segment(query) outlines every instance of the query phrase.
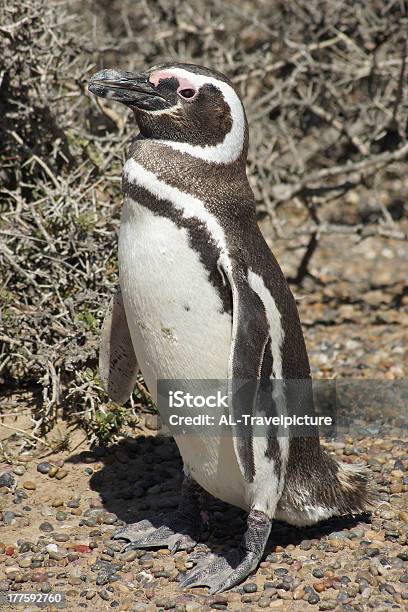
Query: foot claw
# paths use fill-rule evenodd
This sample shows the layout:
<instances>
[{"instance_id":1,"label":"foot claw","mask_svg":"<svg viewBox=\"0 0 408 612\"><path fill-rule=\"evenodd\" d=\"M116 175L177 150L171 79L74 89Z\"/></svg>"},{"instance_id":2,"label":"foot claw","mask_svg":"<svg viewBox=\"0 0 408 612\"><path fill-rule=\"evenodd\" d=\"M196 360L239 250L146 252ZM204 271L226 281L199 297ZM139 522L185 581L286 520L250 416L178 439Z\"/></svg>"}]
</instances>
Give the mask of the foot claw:
<instances>
[{"instance_id":1,"label":"foot claw","mask_svg":"<svg viewBox=\"0 0 408 612\"><path fill-rule=\"evenodd\" d=\"M176 538L174 542L170 548L170 540L169 543L169 548L172 555L179 551L184 550L188 552L192 551L197 543L194 539L189 536L185 534L175 534Z\"/></svg>"}]
</instances>

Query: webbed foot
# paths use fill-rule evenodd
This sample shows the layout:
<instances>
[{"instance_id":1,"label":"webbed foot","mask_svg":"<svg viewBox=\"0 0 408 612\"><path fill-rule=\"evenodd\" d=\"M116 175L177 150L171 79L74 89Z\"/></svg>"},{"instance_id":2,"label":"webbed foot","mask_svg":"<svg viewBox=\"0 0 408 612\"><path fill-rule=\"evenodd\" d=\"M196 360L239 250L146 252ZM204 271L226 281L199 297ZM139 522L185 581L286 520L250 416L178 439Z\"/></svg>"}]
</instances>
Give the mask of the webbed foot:
<instances>
[{"instance_id":1,"label":"webbed foot","mask_svg":"<svg viewBox=\"0 0 408 612\"><path fill-rule=\"evenodd\" d=\"M245 579L256 568L262 557L271 529L271 520L260 511L252 510L248 518L248 528L238 549L232 550L222 555L196 553L190 556L190 560L197 561L197 565L180 581L181 588L188 588L196 586L208 586L211 594L227 590Z\"/></svg>"},{"instance_id":2,"label":"webbed foot","mask_svg":"<svg viewBox=\"0 0 408 612\"><path fill-rule=\"evenodd\" d=\"M171 515L165 514L158 515L154 520L155 526L150 520L146 519L132 524L127 525L114 533L112 538L128 540L127 548L168 547L173 554L179 550L192 550L197 542L199 530L199 525L195 520L194 522L181 513L176 512Z\"/></svg>"},{"instance_id":3,"label":"webbed foot","mask_svg":"<svg viewBox=\"0 0 408 612\"><path fill-rule=\"evenodd\" d=\"M256 567L260 559L256 554L239 549L235 549L222 556L213 554L207 555L198 561L196 566L188 573L180 583L181 588L187 588L199 586L209 586L209 595L227 590L245 579ZM195 559L190 557L191 561Z\"/></svg>"}]
</instances>

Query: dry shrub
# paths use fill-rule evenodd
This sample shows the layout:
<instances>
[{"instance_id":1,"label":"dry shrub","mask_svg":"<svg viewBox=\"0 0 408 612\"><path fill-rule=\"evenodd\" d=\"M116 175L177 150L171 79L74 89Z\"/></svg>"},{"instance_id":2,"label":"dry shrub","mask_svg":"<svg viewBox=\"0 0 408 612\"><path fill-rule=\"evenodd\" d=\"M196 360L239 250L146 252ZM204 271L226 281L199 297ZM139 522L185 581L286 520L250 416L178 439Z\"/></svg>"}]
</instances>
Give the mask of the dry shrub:
<instances>
[{"instance_id":1,"label":"dry shrub","mask_svg":"<svg viewBox=\"0 0 408 612\"><path fill-rule=\"evenodd\" d=\"M279 233L282 214L287 214L294 202L305 211L298 219L307 238L295 282L302 282L321 233L358 231L362 237L376 232L406 240L407 185L401 180L407 168L407 42L408 22L405 2L378 0L368 3L304 0L294 3L280 1L210 2L166 0L105 0L68 3L55 0L13 0L0 6L2 49L0 67L1 192L0 252L2 318L0 363L6 394L26 386L38 391L32 415L36 430L44 431L54 423L58 407L65 406L66 414L92 422L106 402L97 378L96 363L99 326L106 302L117 281L116 238L121 203L119 178L126 146L136 129L124 109L89 98L86 92L87 79L97 68L116 65L136 71L158 62L174 59L206 64L227 73L241 89L251 126L251 145L248 169L261 214L270 214ZM359 204L338 212L338 199L351 190L360 193ZM388 199L379 201L377 196L378 183L386 184Z\"/></svg>"}]
</instances>

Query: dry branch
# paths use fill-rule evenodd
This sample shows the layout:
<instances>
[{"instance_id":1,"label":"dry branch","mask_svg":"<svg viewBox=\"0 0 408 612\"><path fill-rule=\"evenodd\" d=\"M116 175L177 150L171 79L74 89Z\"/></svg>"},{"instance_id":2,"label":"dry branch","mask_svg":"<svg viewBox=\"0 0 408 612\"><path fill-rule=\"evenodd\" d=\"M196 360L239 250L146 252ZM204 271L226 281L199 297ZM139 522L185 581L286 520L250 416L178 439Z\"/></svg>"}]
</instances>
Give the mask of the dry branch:
<instances>
[{"instance_id":1,"label":"dry branch","mask_svg":"<svg viewBox=\"0 0 408 612\"><path fill-rule=\"evenodd\" d=\"M342 165L331 166L330 168L320 170L304 177L300 182L293 184L280 184L273 186L272 191L276 202L282 202L293 198L301 193L308 195L314 192L327 190L331 191L344 188L344 182L336 185L326 184L325 181L341 175L346 176L353 174L357 174L362 175L366 172L382 168L394 162L402 160L408 156L408 142L405 145L394 151L387 152L377 155L372 155L366 159L353 163L349 163ZM361 181L361 175L359 180Z\"/></svg>"}]
</instances>

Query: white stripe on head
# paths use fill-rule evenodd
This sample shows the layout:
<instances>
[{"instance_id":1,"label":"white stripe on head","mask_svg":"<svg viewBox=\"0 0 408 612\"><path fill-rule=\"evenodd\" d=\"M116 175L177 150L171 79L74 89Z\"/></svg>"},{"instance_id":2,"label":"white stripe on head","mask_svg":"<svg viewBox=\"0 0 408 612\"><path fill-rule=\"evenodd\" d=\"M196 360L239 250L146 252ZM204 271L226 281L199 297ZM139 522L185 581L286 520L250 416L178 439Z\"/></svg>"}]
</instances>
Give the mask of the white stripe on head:
<instances>
[{"instance_id":1,"label":"white stripe on head","mask_svg":"<svg viewBox=\"0 0 408 612\"><path fill-rule=\"evenodd\" d=\"M162 73L168 78L175 77L183 81L187 81L193 85L198 89L205 84L209 84L213 85L219 89L230 109L232 124L231 130L226 135L223 141L216 145L206 145L204 146L194 145L184 142L175 142L167 140L157 140L162 144L164 144L178 151L209 162L220 164L233 162L240 156L244 144L245 132L245 117L242 103L235 91L229 84L221 80L179 68L168 68L161 70L157 70L158 76ZM153 72L150 78L151 82L155 83L155 72ZM152 115L156 112L152 110Z\"/></svg>"}]
</instances>

